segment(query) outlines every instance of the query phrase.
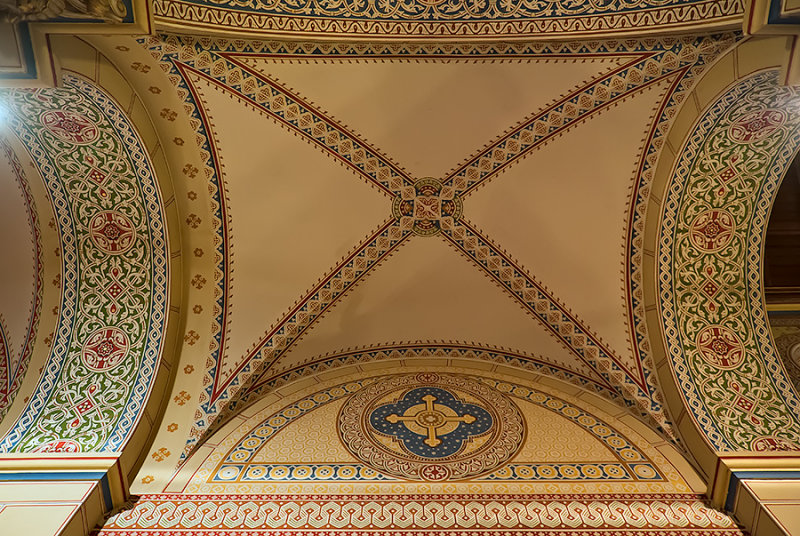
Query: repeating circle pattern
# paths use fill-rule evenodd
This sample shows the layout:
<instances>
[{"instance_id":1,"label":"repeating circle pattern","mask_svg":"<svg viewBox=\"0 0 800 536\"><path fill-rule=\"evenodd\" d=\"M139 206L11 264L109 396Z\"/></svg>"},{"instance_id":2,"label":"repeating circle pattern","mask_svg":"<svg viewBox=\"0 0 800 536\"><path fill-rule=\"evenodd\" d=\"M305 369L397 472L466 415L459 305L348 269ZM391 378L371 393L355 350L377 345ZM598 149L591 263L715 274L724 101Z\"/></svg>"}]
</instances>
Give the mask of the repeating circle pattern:
<instances>
[{"instance_id":1,"label":"repeating circle pattern","mask_svg":"<svg viewBox=\"0 0 800 536\"><path fill-rule=\"evenodd\" d=\"M657 475L656 471L649 465L641 464L634 466L634 471L637 477L644 479L654 479Z\"/></svg>"}]
</instances>

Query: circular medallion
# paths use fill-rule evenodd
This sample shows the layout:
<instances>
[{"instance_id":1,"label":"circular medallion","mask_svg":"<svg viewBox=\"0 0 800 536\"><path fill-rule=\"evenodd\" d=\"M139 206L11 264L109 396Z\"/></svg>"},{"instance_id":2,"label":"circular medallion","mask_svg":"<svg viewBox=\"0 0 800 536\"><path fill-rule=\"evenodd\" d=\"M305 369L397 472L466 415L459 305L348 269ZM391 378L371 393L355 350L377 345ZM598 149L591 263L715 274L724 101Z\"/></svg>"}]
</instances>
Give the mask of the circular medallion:
<instances>
[{"instance_id":1,"label":"circular medallion","mask_svg":"<svg viewBox=\"0 0 800 536\"><path fill-rule=\"evenodd\" d=\"M786 121L786 115L784 111L775 109L766 109L751 112L746 114L739 119L730 127L729 132L730 137L737 142L742 143L752 143L761 141L783 125Z\"/></svg>"},{"instance_id":2,"label":"circular medallion","mask_svg":"<svg viewBox=\"0 0 800 536\"><path fill-rule=\"evenodd\" d=\"M493 388L467 377L441 374L424 373L395 376L381 380L352 395L342 408L339 417L339 434L344 445L355 457L381 473L408 480L440 481L469 479L490 473L509 461L522 446L525 436L524 420L517 406L507 397Z\"/></svg>"},{"instance_id":3,"label":"circular medallion","mask_svg":"<svg viewBox=\"0 0 800 536\"><path fill-rule=\"evenodd\" d=\"M80 445L75 441L67 439L57 439L39 445L33 449L33 452L40 453L76 453L81 451Z\"/></svg>"},{"instance_id":4,"label":"circular medallion","mask_svg":"<svg viewBox=\"0 0 800 536\"><path fill-rule=\"evenodd\" d=\"M136 234L134 226L130 219L118 212L114 211L102 211L94 215L89 224L90 237L96 246L100 249L109 254L120 254L125 252L133 246L135 240Z\"/></svg>"},{"instance_id":5,"label":"circular medallion","mask_svg":"<svg viewBox=\"0 0 800 536\"><path fill-rule=\"evenodd\" d=\"M710 209L696 216L691 224L689 236L690 240L694 246L703 251L708 252L718 251L726 246L730 243L734 236L735 225L733 216L729 212L719 209Z\"/></svg>"},{"instance_id":6,"label":"circular medallion","mask_svg":"<svg viewBox=\"0 0 800 536\"><path fill-rule=\"evenodd\" d=\"M714 366L721 369L732 369L737 367L744 359L744 346L734 332L727 328L722 326L708 326L700 331L697 336L696 343L701 355L705 361Z\"/></svg>"},{"instance_id":7,"label":"circular medallion","mask_svg":"<svg viewBox=\"0 0 800 536\"><path fill-rule=\"evenodd\" d=\"M406 228L421 236L432 236L443 230L452 229L456 221L460 218L463 211L462 201L456 194L453 188L444 186L441 182L431 178L424 178L415 182L413 187L404 188L401 196L395 198L392 209L394 217Z\"/></svg>"},{"instance_id":8,"label":"circular medallion","mask_svg":"<svg viewBox=\"0 0 800 536\"><path fill-rule=\"evenodd\" d=\"M63 141L76 144L83 145L91 143L97 139L99 135L99 130L93 121L81 114L69 111L56 110L54 111L47 111L42 114L40 118L43 125L54 135Z\"/></svg>"},{"instance_id":9,"label":"circular medallion","mask_svg":"<svg viewBox=\"0 0 800 536\"><path fill-rule=\"evenodd\" d=\"M763 436L758 438L757 438L751 442L751 446L752 450L761 452L772 451L795 451L800 450L800 446L793 442L785 439L773 436Z\"/></svg>"},{"instance_id":10,"label":"circular medallion","mask_svg":"<svg viewBox=\"0 0 800 536\"><path fill-rule=\"evenodd\" d=\"M130 347L129 341L127 335L119 329L114 327L104 327L93 332L85 342L82 349L81 356L84 365L91 370L101 372L109 370L119 365L127 355Z\"/></svg>"}]
</instances>

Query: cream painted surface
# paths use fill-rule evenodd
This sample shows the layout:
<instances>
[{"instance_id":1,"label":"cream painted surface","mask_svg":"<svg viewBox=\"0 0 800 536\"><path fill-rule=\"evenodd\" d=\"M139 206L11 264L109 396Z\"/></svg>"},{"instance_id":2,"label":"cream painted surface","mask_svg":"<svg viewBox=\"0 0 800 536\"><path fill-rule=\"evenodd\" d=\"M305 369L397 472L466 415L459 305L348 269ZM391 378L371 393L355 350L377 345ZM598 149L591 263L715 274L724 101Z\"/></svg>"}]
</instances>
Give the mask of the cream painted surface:
<instances>
[{"instance_id":1,"label":"cream painted surface","mask_svg":"<svg viewBox=\"0 0 800 536\"><path fill-rule=\"evenodd\" d=\"M618 461L611 451L590 433L556 413L526 401L514 399L526 419L529 432L520 451L513 459L513 463L598 462L613 462ZM337 433L335 424L344 399L328 404L297 419L267 442L253 458L253 463L322 463L360 463L343 447Z\"/></svg>"},{"instance_id":2,"label":"cream painted surface","mask_svg":"<svg viewBox=\"0 0 800 536\"><path fill-rule=\"evenodd\" d=\"M0 506L0 526L4 534L32 536L57 536L81 506L79 504L15 505Z\"/></svg>"},{"instance_id":3,"label":"cream painted surface","mask_svg":"<svg viewBox=\"0 0 800 536\"><path fill-rule=\"evenodd\" d=\"M793 504L772 504L765 507L772 516L776 523L787 535L794 536L800 534L800 501ZM757 533L756 536L762 536Z\"/></svg>"},{"instance_id":4,"label":"cream painted surface","mask_svg":"<svg viewBox=\"0 0 800 536\"><path fill-rule=\"evenodd\" d=\"M457 341L517 350L589 374L588 368L535 319L523 310L512 297L483 275L479 269L449 246L441 237L429 237L413 237L347 297L274 366L275 371L294 366L326 353L361 346L420 341Z\"/></svg>"},{"instance_id":5,"label":"cream painted surface","mask_svg":"<svg viewBox=\"0 0 800 536\"><path fill-rule=\"evenodd\" d=\"M618 58L579 60L547 60L429 61L329 61L325 63L283 62L256 59L248 60L251 65L291 87L393 159L416 178L429 177L439 178L492 140L527 116L538 111L581 83L617 67L623 60Z\"/></svg>"},{"instance_id":6,"label":"cream painted surface","mask_svg":"<svg viewBox=\"0 0 800 536\"><path fill-rule=\"evenodd\" d=\"M391 205L388 199L317 149L225 94L200 82L197 87L207 102L206 107L219 143L229 201L232 271L231 311L227 339L221 370L224 378L275 322L347 253L390 216Z\"/></svg>"},{"instance_id":7,"label":"cream painted surface","mask_svg":"<svg viewBox=\"0 0 800 536\"><path fill-rule=\"evenodd\" d=\"M558 414L535 404L519 399L513 399L525 417L528 433L523 447L511 463L549 463L562 462L567 463L590 462L614 462L618 461L610 449L594 436L581 427Z\"/></svg>"},{"instance_id":8,"label":"cream painted surface","mask_svg":"<svg viewBox=\"0 0 800 536\"><path fill-rule=\"evenodd\" d=\"M0 534L7 535L44 536L54 536L67 526L71 519L78 511L98 484L94 481L84 482L49 482L0 482Z\"/></svg>"},{"instance_id":9,"label":"cream painted surface","mask_svg":"<svg viewBox=\"0 0 800 536\"><path fill-rule=\"evenodd\" d=\"M18 180L4 151L0 149L0 236L2 236L3 254L2 278L0 276L0 316L8 340L13 369L22 353L32 312L35 295L35 283L36 275L33 232L30 226L25 199Z\"/></svg>"},{"instance_id":10,"label":"cream painted surface","mask_svg":"<svg viewBox=\"0 0 800 536\"><path fill-rule=\"evenodd\" d=\"M594 333L600 337L629 368L636 369L636 359L631 353L625 284L624 260L629 199L644 139L650 126L650 119L667 86L662 84L591 118L585 123L554 140L465 200L464 214L518 260Z\"/></svg>"},{"instance_id":11,"label":"cream painted surface","mask_svg":"<svg viewBox=\"0 0 800 536\"><path fill-rule=\"evenodd\" d=\"M43 502L74 501L79 500L87 495L97 483L93 481L83 482L49 482L45 485L39 482L0 482L0 504L9 504L15 502L32 502L39 501Z\"/></svg>"},{"instance_id":12,"label":"cream painted surface","mask_svg":"<svg viewBox=\"0 0 800 536\"><path fill-rule=\"evenodd\" d=\"M342 399L325 405L297 419L267 442L253 458L253 463L359 463L344 447L338 437L335 424L338 418L338 412L346 400Z\"/></svg>"},{"instance_id":13,"label":"cream painted surface","mask_svg":"<svg viewBox=\"0 0 800 536\"><path fill-rule=\"evenodd\" d=\"M751 480L742 480L738 491L734 511L734 515L744 528L755 536L763 536L784 535L794 536L800 533L800 481L787 479Z\"/></svg>"}]
</instances>

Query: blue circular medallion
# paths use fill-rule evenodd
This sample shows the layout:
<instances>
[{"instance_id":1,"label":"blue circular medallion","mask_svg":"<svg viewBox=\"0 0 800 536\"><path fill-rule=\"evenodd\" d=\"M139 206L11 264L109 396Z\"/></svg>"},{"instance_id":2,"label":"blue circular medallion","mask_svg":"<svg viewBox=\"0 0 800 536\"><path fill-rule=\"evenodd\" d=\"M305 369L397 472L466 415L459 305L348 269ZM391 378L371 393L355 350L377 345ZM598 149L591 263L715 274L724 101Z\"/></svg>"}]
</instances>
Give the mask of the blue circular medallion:
<instances>
[{"instance_id":1,"label":"blue circular medallion","mask_svg":"<svg viewBox=\"0 0 800 536\"><path fill-rule=\"evenodd\" d=\"M452 392L440 387L418 387L407 392L400 400L380 406L372 411L369 416L369 423L376 432L396 438L411 453L426 458L434 459L447 457L461 450L472 437L482 435L492 430L493 420L491 413L479 405L467 403L461 400Z\"/></svg>"},{"instance_id":2,"label":"blue circular medallion","mask_svg":"<svg viewBox=\"0 0 800 536\"><path fill-rule=\"evenodd\" d=\"M518 408L508 397L475 379L464 376L425 373L384 378L354 394L345 404L340 412L339 429L342 442L353 455L378 471L397 477L414 480L463 480L489 473L509 461L522 445L525 434L524 421Z\"/></svg>"}]
</instances>

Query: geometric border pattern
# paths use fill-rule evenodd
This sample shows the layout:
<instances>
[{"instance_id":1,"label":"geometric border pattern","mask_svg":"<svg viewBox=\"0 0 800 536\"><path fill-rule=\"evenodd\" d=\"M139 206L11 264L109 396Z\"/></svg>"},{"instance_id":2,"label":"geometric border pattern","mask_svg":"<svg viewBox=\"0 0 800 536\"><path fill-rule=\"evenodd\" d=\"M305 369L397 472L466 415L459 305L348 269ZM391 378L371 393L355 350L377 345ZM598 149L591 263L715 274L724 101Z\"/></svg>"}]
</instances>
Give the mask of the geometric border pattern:
<instances>
[{"instance_id":1,"label":"geometric border pattern","mask_svg":"<svg viewBox=\"0 0 800 536\"><path fill-rule=\"evenodd\" d=\"M632 464L598 462L596 463L511 463L499 470L471 481L522 481L526 482L575 481L611 481L618 482L639 480L658 481L663 480L653 465L648 463ZM368 482L382 481L402 482L406 480L384 474L364 465L328 463L301 463L299 464L250 464L243 466L240 472L231 474L237 481L250 483L261 482ZM214 483L229 483L218 472L210 480ZM224 466L227 470L233 466Z\"/></svg>"},{"instance_id":2,"label":"geometric border pattern","mask_svg":"<svg viewBox=\"0 0 800 536\"><path fill-rule=\"evenodd\" d=\"M266 528L272 534L286 535L381 534L423 535L438 534L486 534L498 530L505 536L526 536L533 528L552 536L578 534L630 535L639 534L675 536L709 534L732 536L742 535L729 517L705 505L701 496L688 494L660 495L533 495L457 495L453 494L312 496L308 495L160 495L142 495L133 508L111 517L98 535L119 536L176 536L192 529L193 534L220 531L227 535L261 534Z\"/></svg>"},{"instance_id":3,"label":"geometric border pattern","mask_svg":"<svg viewBox=\"0 0 800 536\"><path fill-rule=\"evenodd\" d=\"M753 74L730 88L712 104L687 138L665 197L658 251L658 279L662 326L674 372L689 409L702 432L717 451L746 450L800 450L800 401L779 362L766 321L761 284L761 251L769 210L781 179L800 142L800 96L795 88L779 86L777 70ZM698 243L697 221L707 221L706 215L723 209L730 215L729 230L718 225L705 234L716 237L725 230L727 239L719 243Z\"/></svg>"},{"instance_id":4,"label":"geometric border pattern","mask_svg":"<svg viewBox=\"0 0 800 536\"><path fill-rule=\"evenodd\" d=\"M61 246L62 270L60 315L49 358L38 386L18 421L0 442L0 451L29 452L33 450L55 451L69 445L70 450L120 452L139 418L152 386L164 341L168 295L169 262L163 208L148 151L127 118L110 97L89 82L70 75L64 75L65 88L30 91L10 91L6 94L13 105L11 123L41 172L53 204ZM101 242L89 227L98 215L113 217L114 226ZM115 351L116 360L107 362L87 361L87 355L104 355L110 349ZM77 122L82 134L87 139L69 134ZM119 232L126 241L117 241Z\"/></svg>"},{"instance_id":5,"label":"geometric border pattern","mask_svg":"<svg viewBox=\"0 0 800 536\"><path fill-rule=\"evenodd\" d=\"M228 29L260 35L289 36L296 38L358 36L385 39L403 39L435 36L439 38L475 38L540 37L546 33L551 39L584 36L596 36L615 31L689 28L694 25L736 23L745 9L742 0L612 0L608 2L575 2L563 1L542 2L489 0L485 2L410 0L389 5L377 0L358 2L329 2L322 0L306 0L302 2L280 2L273 0L155 0L153 5L156 16L162 23L187 25L202 29Z\"/></svg>"}]
</instances>

